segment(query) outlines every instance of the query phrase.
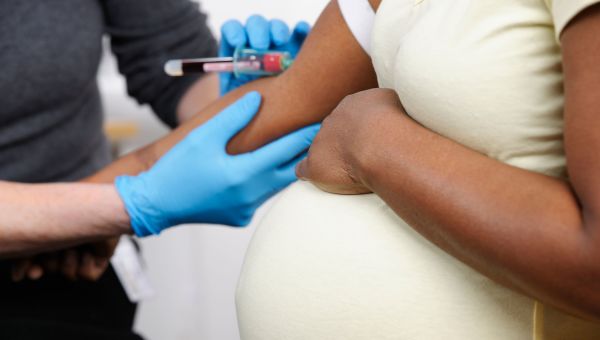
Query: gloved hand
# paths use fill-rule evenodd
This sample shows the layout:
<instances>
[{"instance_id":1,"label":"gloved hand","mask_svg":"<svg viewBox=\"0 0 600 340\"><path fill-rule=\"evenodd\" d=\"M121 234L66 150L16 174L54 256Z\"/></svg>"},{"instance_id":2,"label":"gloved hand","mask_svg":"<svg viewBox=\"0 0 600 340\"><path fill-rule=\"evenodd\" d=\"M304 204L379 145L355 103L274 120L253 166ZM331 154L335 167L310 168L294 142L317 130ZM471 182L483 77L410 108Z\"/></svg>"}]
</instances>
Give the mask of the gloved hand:
<instances>
[{"instance_id":1,"label":"gloved hand","mask_svg":"<svg viewBox=\"0 0 600 340\"><path fill-rule=\"evenodd\" d=\"M295 57L310 30L310 25L302 21L297 24L291 36L288 26L283 21L276 19L268 21L263 17L259 15L254 15L248 18L245 28L238 20L228 20L221 28L221 43L219 52L219 56L232 56L236 48L249 46L251 48L258 50L265 50L270 49L289 52L294 57ZM231 73L220 73L220 93L223 95L236 88L258 78L258 76L242 75L237 78Z\"/></svg>"},{"instance_id":2,"label":"gloved hand","mask_svg":"<svg viewBox=\"0 0 600 340\"><path fill-rule=\"evenodd\" d=\"M208 223L244 226L249 223L256 209L267 199L296 180L295 166L304 155L319 129L319 125L306 127L281 138L255 151L239 155L229 155L226 151L226 145L233 136L251 121L261 105L261 96L256 92L251 92L193 131L183 140L169 151L149 170L136 176L120 176L114 182L130 217L133 230L139 236L158 234L165 228L184 223Z\"/></svg>"}]
</instances>

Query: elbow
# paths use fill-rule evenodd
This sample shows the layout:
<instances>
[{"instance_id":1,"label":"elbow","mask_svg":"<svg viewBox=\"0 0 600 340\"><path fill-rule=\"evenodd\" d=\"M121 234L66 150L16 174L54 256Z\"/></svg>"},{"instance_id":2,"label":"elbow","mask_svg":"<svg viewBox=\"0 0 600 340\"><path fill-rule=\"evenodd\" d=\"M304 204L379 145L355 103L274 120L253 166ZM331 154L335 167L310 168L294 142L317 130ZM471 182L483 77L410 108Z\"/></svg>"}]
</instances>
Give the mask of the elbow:
<instances>
[{"instance_id":1,"label":"elbow","mask_svg":"<svg viewBox=\"0 0 600 340\"><path fill-rule=\"evenodd\" d=\"M578 269L570 274L571 278L570 283L561 289L561 293L564 297L566 304L565 308L568 313L573 314L584 319L596 322L600 322L600 244L591 253L585 252L585 260L577 267Z\"/></svg>"},{"instance_id":2,"label":"elbow","mask_svg":"<svg viewBox=\"0 0 600 340\"><path fill-rule=\"evenodd\" d=\"M600 228L599 220L594 217L598 214L591 214L584 211L584 224L582 229L583 235L579 253L580 263L579 269L575 274L576 279L574 283L573 290L576 294L582 314L586 319L590 319L596 322L600 322L600 236L597 232Z\"/></svg>"},{"instance_id":3,"label":"elbow","mask_svg":"<svg viewBox=\"0 0 600 340\"><path fill-rule=\"evenodd\" d=\"M572 309L567 310L567 312L583 319L595 322L600 322L600 292L599 294L600 285L595 284L594 291L586 287L577 290L574 294L570 294L571 296L576 295Z\"/></svg>"}]
</instances>

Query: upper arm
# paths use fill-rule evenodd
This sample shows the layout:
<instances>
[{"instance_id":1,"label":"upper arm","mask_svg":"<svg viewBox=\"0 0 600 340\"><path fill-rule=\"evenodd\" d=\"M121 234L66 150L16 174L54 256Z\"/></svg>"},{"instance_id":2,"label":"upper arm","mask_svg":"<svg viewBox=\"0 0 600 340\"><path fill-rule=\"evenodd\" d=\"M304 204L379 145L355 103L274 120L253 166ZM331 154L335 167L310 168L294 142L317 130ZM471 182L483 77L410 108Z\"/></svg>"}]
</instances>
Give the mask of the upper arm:
<instances>
[{"instance_id":1,"label":"upper arm","mask_svg":"<svg viewBox=\"0 0 600 340\"><path fill-rule=\"evenodd\" d=\"M597 223L600 216L600 78L600 5L595 5L580 13L565 29L562 33L561 38L563 57L565 96L565 146L570 179L582 207L585 218Z\"/></svg>"},{"instance_id":2,"label":"upper arm","mask_svg":"<svg viewBox=\"0 0 600 340\"><path fill-rule=\"evenodd\" d=\"M373 9L373 10L377 11L378 8L382 0L368 0L370 4Z\"/></svg>"},{"instance_id":3,"label":"upper arm","mask_svg":"<svg viewBox=\"0 0 600 340\"><path fill-rule=\"evenodd\" d=\"M117 56L119 71L126 77L128 93L140 103L150 104L158 116L167 124L173 127L177 125L176 112L180 99L187 90L201 75L175 78L167 76L163 71L163 66L166 60L194 56L216 56L216 42L207 25L206 16L198 10L198 5L189 0L147 0L143 1L125 0L106 0L100 2L105 16L105 29L111 39L112 52Z\"/></svg>"}]
</instances>

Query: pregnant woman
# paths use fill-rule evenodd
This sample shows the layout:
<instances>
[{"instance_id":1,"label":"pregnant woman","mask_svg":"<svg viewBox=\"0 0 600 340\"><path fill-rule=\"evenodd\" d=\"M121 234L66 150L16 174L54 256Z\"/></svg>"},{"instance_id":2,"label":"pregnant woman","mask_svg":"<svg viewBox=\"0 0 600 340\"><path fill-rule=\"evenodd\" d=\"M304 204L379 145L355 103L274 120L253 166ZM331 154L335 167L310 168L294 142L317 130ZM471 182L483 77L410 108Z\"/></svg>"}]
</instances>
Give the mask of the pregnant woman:
<instances>
[{"instance_id":1,"label":"pregnant woman","mask_svg":"<svg viewBox=\"0 0 600 340\"><path fill-rule=\"evenodd\" d=\"M380 87L391 90L371 90L346 98L326 121L299 173L327 191L342 193L373 192L377 195L345 196L328 194L307 183L298 183L283 194L258 228L248 252L237 295L241 335L245 339L532 339L600 339L600 326L562 312L599 320L600 311L600 240L598 236L600 205L600 62L600 7L588 7L597 1L571 0L387 0L370 2L378 8L372 33L371 55Z\"/></svg>"},{"instance_id":2,"label":"pregnant woman","mask_svg":"<svg viewBox=\"0 0 600 340\"><path fill-rule=\"evenodd\" d=\"M299 173L323 189L338 193L376 193L356 196L329 194L304 181L292 186L281 196L256 231L240 279L237 298L241 335L245 339L533 339L600 339L600 293L600 238L597 231L600 208L600 142L596 128L600 125L600 62L600 0L373 0L334 0L326 7L291 68L278 77L258 80L229 93L161 140L109 166L92 179L109 182L115 175L144 171L192 129L250 90L258 90L264 98L258 117L228 145L230 153L249 151L304 125L327 119Z\"/></svg>"}]
</instances>

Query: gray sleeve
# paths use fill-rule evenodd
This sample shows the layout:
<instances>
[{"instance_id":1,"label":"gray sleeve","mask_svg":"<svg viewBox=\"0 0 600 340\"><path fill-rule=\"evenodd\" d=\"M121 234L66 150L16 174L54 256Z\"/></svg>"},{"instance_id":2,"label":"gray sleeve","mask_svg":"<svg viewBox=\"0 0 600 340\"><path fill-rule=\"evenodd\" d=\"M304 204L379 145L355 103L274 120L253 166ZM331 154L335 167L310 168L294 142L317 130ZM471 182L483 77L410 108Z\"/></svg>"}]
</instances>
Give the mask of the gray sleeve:
<instances>
[{"instance_id":1,"label":"gray sleeve","mask_svg":"<svg viewBox=\"0 0 600 340\"><path fill-rule=\"evenodd\" d=\"M217 43L207 25L207 16L199 11L198 5L188 0L102 0L105 15L106 29L111 38L112 51L117 56L119 72L126 77L128 93L142 104L149 104L164 123L172 127L177 125L176 109L179 101L185 92L201 75L197 75L174 78L166 75L163 70L163 65L167 59L215 56L217 52Z\"/></svg>"}]
</instances>

